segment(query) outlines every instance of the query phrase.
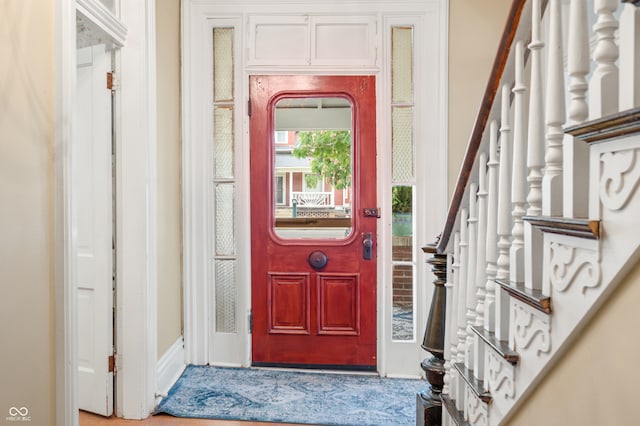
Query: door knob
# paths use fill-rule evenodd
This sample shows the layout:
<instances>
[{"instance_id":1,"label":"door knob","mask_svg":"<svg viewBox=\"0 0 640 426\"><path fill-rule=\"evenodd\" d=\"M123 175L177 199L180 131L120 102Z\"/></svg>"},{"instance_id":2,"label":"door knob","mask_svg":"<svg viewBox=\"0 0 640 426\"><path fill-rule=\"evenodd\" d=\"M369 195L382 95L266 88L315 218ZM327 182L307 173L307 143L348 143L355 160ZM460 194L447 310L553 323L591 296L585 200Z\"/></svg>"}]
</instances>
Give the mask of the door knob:
<instances>
[{"instance_id":1,"label":"door knob","mask_svg":"<svg viewBox=\"0 0 640 426\"><path fill-rule=\"evenodd\" d=\"M325 267L328 261L328 257L323 251L317 250L311 253L308 258L308 263L315 269L321 269Z\"/></svg>"},{"instance_id":2,"label":"door knob","mask_svg":"<svg viewBox=\"0 0 640 426\"><path fill-rule=\"evenodd\" d=\"M370 232L366 232L368 233L363 233L363 259L366 260L372 260L373 244L372 233Z\"/></svg>"}]
</instances>

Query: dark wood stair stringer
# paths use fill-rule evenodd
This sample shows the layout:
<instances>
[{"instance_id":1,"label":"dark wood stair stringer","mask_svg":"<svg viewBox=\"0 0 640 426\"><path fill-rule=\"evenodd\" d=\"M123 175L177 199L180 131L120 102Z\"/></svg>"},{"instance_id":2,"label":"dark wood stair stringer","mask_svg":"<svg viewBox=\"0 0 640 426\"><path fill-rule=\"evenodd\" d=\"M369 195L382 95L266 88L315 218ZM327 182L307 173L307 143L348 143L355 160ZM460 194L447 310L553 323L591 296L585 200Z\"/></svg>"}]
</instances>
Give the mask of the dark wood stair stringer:
<instances>
[{"instance_id":1,"label":"dark wood stair stringer","mask_svg":"<svg viewBox=\"0 0 640 426\"><path fill-rule=\"evenodd\" d=\"M546 314L551 314L551 298L545 295L539 290L525 288L524 283L512 283L507 280L497 279L494 281L512 297Z\"/></svg>"},{"instance_id":2,"label":"dark wood stair stringer","mask_svg":"<svg viewBox=\"0 0 640 426\"><path fill-rule=\"evenodd\" d=\"M634 107L634 108L604 117L589 121L565 128L564 132L573 136L577 139L587 143L595 143L610 139L622 137L640 132L640 107Z\"/></svg>"},{"instance_id":3,"label":"dark wood stair stringer","mask_svg":"<svg viewBox=\"0 0 640 426\"><path fill-rule=\"evenodd\" d=\"M523 216L523 220L540 229L546 233L551 233L589 239L599 239L600 235L600 220L578 219L558 217L538 216Z\"/></svg>"},{"instance_id":4,"label":"dark wood stair stringer","mask_svg":"<svg viewBox=\"0 0 640 426\"><path fill-rule=\"evenodd\" d=\"M482 327L476 326L472 326L471 330L483 340L485 344L492 348L495 352L512 365L516 365L519 361L520 357L518 353L510 349L507 343L496 338L495 334L490 332L486 330Z\"/></svg>"},{"instance_id":5,"label":"dark wood stair stringer","mask_svg":"<svg viewBox=\"0 0 640 426\"><path fill-rule=\"evenodd\" d=\"M453 366L458 372L464 380L475 395L482 401L488 405L492 401L492 397L489 391L484 387L484 383L482 380L478 380L474 375L472 370L467 369L463 363L454 363Z\"/></svg>"},{"instance_id":6,"label":"dark wood stair stringer","mask_svg":"<svg viewBox=\"0 0 640 426\"><path fill-rule=\"evenodd\" d=\"M464 416L464 412L458 410L455 401L447 394L441 394L441 398L443 405L447 411L450 417L457 426L469 426L469 423L465 420Z\"/></svg>"}]
</instances>

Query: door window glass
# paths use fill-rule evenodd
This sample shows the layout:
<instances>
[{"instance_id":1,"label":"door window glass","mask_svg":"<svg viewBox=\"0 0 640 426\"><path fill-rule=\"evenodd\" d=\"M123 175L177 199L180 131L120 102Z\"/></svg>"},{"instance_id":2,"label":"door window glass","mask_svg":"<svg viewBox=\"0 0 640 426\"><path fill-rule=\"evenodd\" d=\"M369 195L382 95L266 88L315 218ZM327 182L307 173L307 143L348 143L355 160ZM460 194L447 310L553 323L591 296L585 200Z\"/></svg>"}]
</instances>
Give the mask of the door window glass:
<instances>
[{"instance_id":1,"label":"door window glass","mask_svg":"<svg viewBox=\"0 0 640 426\"><path fill-rule=\"evenodd\" d=\"M274 109L273 166L274 192L273 197L274 231L277 236L288 239L344 239L352 233L352 187L353 155L352 108L349 99L338 97L281 98ZM282 186L279 179L292 184Z\"/></svg>"}]
</instances>

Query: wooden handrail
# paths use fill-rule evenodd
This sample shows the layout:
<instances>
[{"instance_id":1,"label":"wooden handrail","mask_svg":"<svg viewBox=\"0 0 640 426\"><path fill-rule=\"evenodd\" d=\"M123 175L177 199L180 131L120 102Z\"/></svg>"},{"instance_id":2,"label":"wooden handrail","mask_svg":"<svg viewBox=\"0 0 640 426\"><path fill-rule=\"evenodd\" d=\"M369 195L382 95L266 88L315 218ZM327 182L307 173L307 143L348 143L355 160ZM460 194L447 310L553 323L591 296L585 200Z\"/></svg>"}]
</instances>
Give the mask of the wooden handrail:
<instances>
[{"instance_id":1,"label":"wooden handrail","mask_svg":"<svg viewBox=\"0 0 640 426\"><path fill-rule=\"evenodd\" d=\"M524 7L528 0L514 0L508 15L506 24L493 65L486 89L472 130L454 192L450 203L444 228L437 243L436 249L438 253L444 253L449 242L463 198L465 191L483 136L485 129L502 77L516 33Z\"/></svg>"}]
</instances>

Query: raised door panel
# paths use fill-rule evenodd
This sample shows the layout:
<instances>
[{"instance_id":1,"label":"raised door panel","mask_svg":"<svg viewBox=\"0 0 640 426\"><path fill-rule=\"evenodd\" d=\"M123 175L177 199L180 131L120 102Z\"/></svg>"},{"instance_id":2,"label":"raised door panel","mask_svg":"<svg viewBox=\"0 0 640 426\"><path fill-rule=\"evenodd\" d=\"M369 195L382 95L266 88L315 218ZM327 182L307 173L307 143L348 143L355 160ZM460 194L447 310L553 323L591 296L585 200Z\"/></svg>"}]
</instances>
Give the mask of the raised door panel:
<instances>
[{"instance_id":1,"label":"raised door panel","mask_svg":"<svg viewBox=\"0 0 640 426\"><path fill-rule=\"evenodd\" d=\"M268 306L270 306L269 317L269 334L310 334L310 299L309 274L283 274L271 273L269 275Z\"/></svg>"},{"instance_id":2,"label":"raised door panel","mask_svg":"<svg viewBox=\"0 0 640 426\"><path fill-rule=\"evenodd\" d=\"M309 65L309 33L308 20L306 16L250 16L249 21L249 65Z\"/></svg>"},{"instance_id":3,"label":"raised door panel","mask_svg":"<svg viewBox=\"0 0 640 426\"><path fill-rule=\"evenodd\" d=\"M312 64L323 65L342 65L367 67L376 65L376 18L372 16L350 16L332 17L316 16L311 18L312 49L311 47Z\"/></svg>"},{"instance_id":4,"label":"raised door panel","mask_svg":"<svg viewBox=\"0 0 640 426\"><path fill-rule=\"evenodd\" d=\"M249 66L287 66L306 67L310 66L357 67L369 68L377 65L377 16L327 16L317 15L277 16L251 15L249 19Z\"/></svg>"},{"instance_id":5,"label":"raised door panel","mask_svg":"<svg viewBox=\"0 0 640 426\"><path fill-rule=\"evenodd\" d=\"M318 274L317 280L318 284L318 334L323 335L359 335L360 290L358 274Z\"/></svg>"}]
</instances>

